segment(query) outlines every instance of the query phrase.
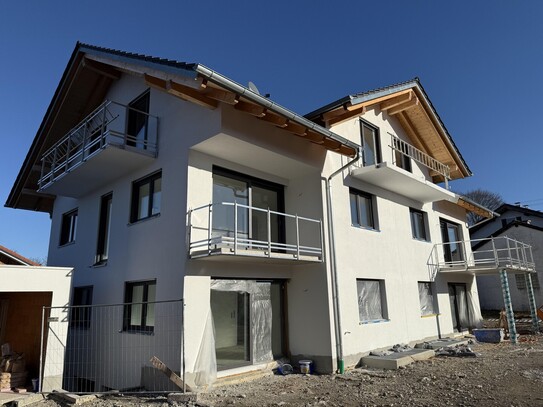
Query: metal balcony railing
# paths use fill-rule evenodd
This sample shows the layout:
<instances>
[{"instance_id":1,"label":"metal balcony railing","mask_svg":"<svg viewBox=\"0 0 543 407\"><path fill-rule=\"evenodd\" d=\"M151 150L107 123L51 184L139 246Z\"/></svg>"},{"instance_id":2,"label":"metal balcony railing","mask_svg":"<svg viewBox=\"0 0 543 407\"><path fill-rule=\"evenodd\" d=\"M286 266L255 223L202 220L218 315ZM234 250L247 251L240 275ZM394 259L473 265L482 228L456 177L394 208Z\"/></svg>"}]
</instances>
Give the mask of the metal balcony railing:
<instances>
[{"instance_id":1,"label":"metal balcony railing","mask_svg":"<svg viewBox=\"0 0 543 407\"><path fill-rule=\"evenodd\" d=\"M107 146L114 146L142 153L156 157L158 136L158 118L147 113L116 102L106 100L75 127L43 154L41 159L42 165L40 178L38 182L39 188L41 190L78 166Z\"/></svg>"},{"instance_id":2,"label":"metal balcony railing","mask_svg":"<svg viewBox=\"0 0 543 407\"><path fill-rule=\"evenodd\" d=\"M316 261L322 261L323 249L322 221L232 202L222 202L214 204L208 204L188 211L189 237L189 257L198 257L209 256L217 253L261 257ZM257 217L260 224L254 223ZM258 225L259 231L255 230Z\"/></svg>"},{"instance_id":3,"label":"metal balcony railing","mask_svg":"<svg viewBox=\"0 0 543 407\"><path fill-rule=\"evenodd\" d=\"M532 246L508 237L503 236L501 237L494 237L464 241L435 244L428 260L428 265L432 282L439 271L463 271L482 272L503 269L528 272L535 272L535 264L532 251ZM477 250L471 251L472 246L478 246Z\"/></svg>"},{"instance_id":4,"label":"metal balcony railing","mask_svg":"<svg viewBox=\"0 0 543 407\"><path fill-rule=\"evenodd\" d=\"M388 132L391 138L391 143L389 146L393 152L394 164L399 165L396 161L396 152L411 159L416 162L441 175L444 179L446 189L448 189L448 182L450 179L450 168L417 148L394 135Z\"/></svg>"}]
</instances>

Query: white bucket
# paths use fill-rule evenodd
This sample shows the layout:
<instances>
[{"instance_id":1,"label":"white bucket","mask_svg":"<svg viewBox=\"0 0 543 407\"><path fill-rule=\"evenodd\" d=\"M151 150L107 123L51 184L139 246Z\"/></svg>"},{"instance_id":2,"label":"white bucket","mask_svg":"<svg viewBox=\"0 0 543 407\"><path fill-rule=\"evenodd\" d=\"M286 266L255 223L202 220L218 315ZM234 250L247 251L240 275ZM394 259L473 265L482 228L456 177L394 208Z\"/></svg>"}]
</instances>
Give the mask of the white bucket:
<instances>
[{"instance_id":1,"label":"white bucket","mask_svg":"<svg viewBox=\"0 0 543 407\"><path fill-rule=\"evenodd\" d=\"M307 375L312 373L312 363L314 363L310 360L300 360L299 363L300 368L300 372Z\"/></svg>"}]
</instances>

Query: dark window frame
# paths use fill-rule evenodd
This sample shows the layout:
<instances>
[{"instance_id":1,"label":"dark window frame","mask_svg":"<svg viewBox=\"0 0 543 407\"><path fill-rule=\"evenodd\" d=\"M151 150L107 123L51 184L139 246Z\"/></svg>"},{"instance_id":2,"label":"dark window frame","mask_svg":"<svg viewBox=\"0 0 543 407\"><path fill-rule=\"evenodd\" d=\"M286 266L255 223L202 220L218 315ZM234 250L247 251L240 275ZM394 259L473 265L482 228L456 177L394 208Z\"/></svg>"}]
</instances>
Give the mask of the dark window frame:
<instances>
[{"instance_id":1,"label":"dark window frame","mask_svg":"<svg viewBox=\"0 0 543 407\"><path fill-rule=\"evenodd\" d=\"M143 127L145 129L144 132L143 145L142 149L147 149L147 145L149 128L150 93L150 89L147 89L131 101L127 106L126 123L126 134L131 137L136 137ZM138 140L127 140L127 146L137 147ZM140 129L135 129L138 125L138 120L141 120L142 115L144 117L143 124ZM144 103L144 107L142 110L139 105L142 101ZM135 133L137 134L130 134Z\"/></svg>"},{"instance_id":2,"label":"dark window frame","mask_svg":"<svg viewBox=\"0 0 543 407\"><path fill-rule=\"evenodd\" d=\"M123 313L123 331L125 332L154 333L154 326L146 325L146 323L148 312L148 302L149 286L155 286L155 297L156 295L156 279L152 280L138 281L129 282L125 282L125 303ZM137 325L131 325L132 309L132 305L141 304L141 323ZM133 304L133 289L138 286L143 286L143 298L141 303Z\"/></svg>"},{"instance_id":3,"label":"dark window frame","mask_svg":"<svg viewBox=\"0 0 543 407\"><path fill-rule=\"evenodd\" d=\"M159 216L161 212L161 208L159 208L158 212L153 214L152 212L154 200L154 196L156 181L160 179L162 182L162 170L158 170L142 178L137 180L132 183L131 205L130 216L130 223L135 223L147 219ZM141 187L146 184L149 184L149 197L146 216L139 218L139 202L140 196L139 192ZM162 201L162 185L161 187L160 193Z\"/></svg>"},{"instance_id":4,"label":"dark window frame","mask_svg":"<svg viewBox=\"0 0 543 407\"><path fill-rule=\"evenodd\" d=\"M376 208L375 199L375 195L370 194L353 188L349 188L349 202L351 213L351 226L371 230L378 230L378 218ZM366 200L369 204L369 213L371 217L369 225L365 225L361 223L360 202L361 198ZM356 199L356 218L357 222L353 224L353 217L352 208L350 200L352 195L354 195Z\"/></svg>"},{"instance_id":5,"label":"dark window frame","mask_svg":"<svg viewBox=\"0 0 543 407\"><path fill-rule=\"evenodd\" d=\"M76 238L77 227L78 215L78 207L67 212L62 215L60 236L59 239L59 246L63 246L75 242Z\"/></svg>"},{"instance_id":6,"label":"dark window frame","mask_svg":"<svg viewBox=\"0 0 543 407\"><path fill-rule=\"evenodd\" d=\"M428 224L428 217L426 212L413 208L409 208L411 225L412 233L412 237L417 240L426 242L430 242L430 236ZM417 236L417 228L416 228L414 216L420 216L422 220L422 236Z\"/></svg>"},{"instance_id":7,"label":"dark window frame","mask_svg":"<svg viewBox=\"0 0 543 407\"><path fill-rule=\"evenodd\" d=\"M381 148L380 137L380 132L379 127L376 126L361 118L360 119L360 132L362 151L362 162L363 166L370 165L374 165L378 164L382 162ZM371 164L367 164L368 161L365 155L365 148L364 127L368 128L369 130L373 131L374 155L373 160L375 161Z\"/></svg>"},{"instance_id":8,"label":"dark window frame","mask_svg":"<svg viewBox=\"0 0 543 407\"><path fill-rule=\"evenodd\" d=\"M95 261L95 265L105 264L109 257L109 249L111 226L111 214L113 193L111 192L101 197L100 204L99 225L98 232L97 247Z\"/></svg>"},{"instance_id":9,"label":"dark window frame","mask_svg":"<svg viewBox=\"0 0 543 407\"><path fill-rule=\"evenodd\" d=\"M73 288L72 301L72 306L70 314L70 320L69 324L70 328L86 329L90 328L92 314L93 286L89 285L90 286L81 286ZM83 301L86 297L87 301ZM88 294L85 296L85 291Z\"/></svg>"}]
</instances>

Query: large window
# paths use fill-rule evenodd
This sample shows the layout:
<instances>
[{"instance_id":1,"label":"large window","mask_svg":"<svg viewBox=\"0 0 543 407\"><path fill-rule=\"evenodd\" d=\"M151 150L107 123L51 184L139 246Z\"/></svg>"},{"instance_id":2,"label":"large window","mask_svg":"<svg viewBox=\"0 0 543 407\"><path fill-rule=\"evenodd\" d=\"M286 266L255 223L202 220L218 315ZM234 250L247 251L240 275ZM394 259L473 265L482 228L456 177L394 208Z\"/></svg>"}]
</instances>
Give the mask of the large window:
<instances>
[{"instance_id":1,"label":"large window","mask_svg":"<svg viewBox=\"0 0 543 407\"><path fill-rule=\"evenodd\" d=\"M127 145L137 147L143 149L147 149L148 129L148 118L150 99L150 92L148 90L139 96L129 104L128 108L127 129L127 133L129 137L127 141Z\"/></svg>"},{"instance_id":2,"label":"large window","mask_svg":"<svg viewBox=\"0 0 543 407\"><path fill-rule=\"evenodd\" d=\"M429 241L428 231L427 224L427 216L424 212L414 209L410 208L410 213L412 232L412 236L416 239L425 241Z\"/></svg>"},{"instance_id":3,"label":"large window","mask_svg":"<svg viewBox=\"0 0 543 407\"><path fill-rule=\"evenodd\" d=\"M445 262L458 262L464 260L463 249L464 251L464 244L461 240L460 225L457 224L444 219L440 219L440 225L442 237L443 245L444 256Z\"/></svg>"},{"instance_id":4,"label":"large window","mask_svg":"<svg viewBox=\"0 0 543 407\"><path fill-rule=\"evenodd\" d=\"M63 245L74 242L76 237L77 222L78 214L78 210L76 209L62 215L61 231L59 244L62 246Z\"/></svg>"},{"instance_id":5,"label":"large window","mask_svg":"<svg viewBox=\"0 0 543 407\"><path fill-rule=\"evenodd\" d=\"M90 327L91 317L91 310L93 291L93 286L84 286L82 287L75 287L73 292L72 305L75 307L72 307L70 317L70 326L76 328L88 329Z\"/></svg>"},{"instance_id":6,"label":"large window","mask_svg":"<svg viewBox=\"0 0 543 407\"><path fill-rule=\"evenodd\" d=\"M97 247L97 251L96 255L95 264L102 264L106 262L108 258L110 236L111 220L112 197L112 193L110 193L101 197L101 206L100 211L99 226Z\"/></svg>"},{"instance_id":7,"label":"large window","mask_svg":"<svg viewBox=\"0 0 543 407\"><path fill-rule=\"evenodd\" d=\"M380 162L381 160L379 137L379 133L377 128L371 125L365 121L361 119L360 121L361 133L361 142L363 150L362 157L364 166L374 165Z\"/></svg>"},{"instance_id":8,"label":"large window","mask_svg":"<svg viewBox=\"0 0 543 407\"><path fill-rule=\"evenodd\" d=\"M357 281L358 302L359 310L359 318L360 322L368 322L385 320L387 319L386 298L384 282L383 280L375 280L361 279Z\"/></svg>"},{"instance_id":9,"label":"large window","mask_svg":"<svg viewBox=\"0 0 543 407\"><path fill-rule=\"evenodd\" d=\"M132 331L153 332L155 323L155 314L156 284L156 280L151 281L135 282L126 282L125 299L124 320L123 329L126 331Z\"/></svg>"},{"instance_id":10,"label":"large window","mask_svg":"<svg viewBox=\"0 0 543 407\"><path fill-rule=\"evenodd\" d=\"M130 221L134 222L160 214L161 202L161 170L155 173L133 183L131 213Z\"/></svg>"},{"instance_id":11,"label":"large window","mask_svg":"<svg viewBox=\"0 0 543 407\"><path fill-rule=\"evenodd\" d=\"M350 189L350 198L351 220L352 225L355 226L372 229L377 229L377 224L374 209L374 198L372 195L352 189Z\"/></svg>"},{"instance_id":12,"label":"large window","mask_svg":"<svg viewBox=\"0 0 543 407\"><path fill-rule=\"evenodd\" d=\"M436 310L433 292L432 288L432 284L429 282L419 282L418 287L420 306L421 314L422 316L433 315L437 313Z\"/></svg>"}]
</instances>

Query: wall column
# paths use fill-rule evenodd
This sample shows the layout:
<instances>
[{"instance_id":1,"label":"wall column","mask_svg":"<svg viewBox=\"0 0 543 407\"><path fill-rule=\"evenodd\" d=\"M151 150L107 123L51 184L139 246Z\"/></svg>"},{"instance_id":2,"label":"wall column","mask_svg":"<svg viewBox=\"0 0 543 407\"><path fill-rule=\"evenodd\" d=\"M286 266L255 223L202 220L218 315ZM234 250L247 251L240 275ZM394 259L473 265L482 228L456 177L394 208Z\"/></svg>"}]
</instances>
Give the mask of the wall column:
<instances>
[{"instance_id":1,"label":"wall column","mask_svg":"<svg viewBox=\"0 0 543 407\"><path fill-rule=\"evenodd\" d=\"M506 269L500 269L499 271L501 284L504 303L508 324L511 343L516 344L518 343L518 341L512 305L510 292L507 273Z\"/></svg>"},{"instance_id":2,"label":"wall column","mask_svg":"<svg viewBox=\"0 0 543 407\"><path fill-rule=\"evenodd\" d=\"M529 299L530 310L532 321L532 326L536 334L539 330L539 326L537 313L537 309L533 287L531 276L531 273L527 272L525 275L526 286Z\"/></svg>"}]
</instances>

